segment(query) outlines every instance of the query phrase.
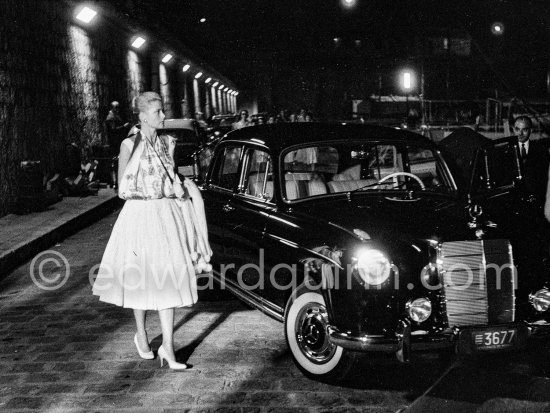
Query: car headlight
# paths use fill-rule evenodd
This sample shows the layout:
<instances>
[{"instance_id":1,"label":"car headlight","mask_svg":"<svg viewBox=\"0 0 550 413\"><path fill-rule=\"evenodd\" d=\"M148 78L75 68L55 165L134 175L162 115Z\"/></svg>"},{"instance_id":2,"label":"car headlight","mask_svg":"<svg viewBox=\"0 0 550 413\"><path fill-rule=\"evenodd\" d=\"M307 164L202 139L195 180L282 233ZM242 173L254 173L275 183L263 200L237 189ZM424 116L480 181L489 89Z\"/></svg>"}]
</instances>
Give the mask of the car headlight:
<instances>
[{"instance_id":1,"label":"car headlight","mask_svg":"<svg viewBox=\"0 0 550 413\"><path fill-rule=\"evenodd\" d=\"M366 284L373 285L379 285L385 282L390 275L392 266L385 254L378 250L374 249L370 249L366 250L362 250L357 257L357 271L360 277Z\"/></svg>"},{"instance_id":2,"label":"car headlight","mask_svg":"<svg viewBox=\"0 0 550 413\"><path fill-rule=\"evenodd\" d=\"M542 312L547 311L550 307L550 292L547 288L543 288L535 293L529 295L529 301L537 311Z\"/></svg>"},{"instance_id":3,"label":"car headlight","mask_svg":"<svg viewBox=\"0 0 550 413\"><path fill-rule=\"evenodd\" d=\"M419 298L409 301L406 305L406 309L409 316L413 321L420 323L426 321L430 316L432 312L432 306L430 300L426 298Z\"/></svg>"}]
</instances>

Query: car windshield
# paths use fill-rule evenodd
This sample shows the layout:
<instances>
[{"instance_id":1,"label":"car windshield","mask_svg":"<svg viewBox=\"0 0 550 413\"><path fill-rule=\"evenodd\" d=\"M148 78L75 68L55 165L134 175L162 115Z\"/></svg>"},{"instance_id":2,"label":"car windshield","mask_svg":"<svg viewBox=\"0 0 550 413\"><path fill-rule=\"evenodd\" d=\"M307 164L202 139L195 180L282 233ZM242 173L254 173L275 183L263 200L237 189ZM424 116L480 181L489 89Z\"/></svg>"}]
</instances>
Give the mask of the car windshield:
<instances>
[{"instance_id":1,"label":"car windshield","mask_svg":"<svg viewBox=\"0 0 550 413\"><path fill-rule=\"evenodd\" d=\"M321 195L354 191L405 190L418 190L434 192L450 192L454 187L442 168L443 160L429 147L424 147L409 143L377 143L351 142L347 141L340 143L315 143L305 147L293 148L283 154L283 171L285 182L284 188L286 200L292 200Z\"/></svg>"}]
</instances>

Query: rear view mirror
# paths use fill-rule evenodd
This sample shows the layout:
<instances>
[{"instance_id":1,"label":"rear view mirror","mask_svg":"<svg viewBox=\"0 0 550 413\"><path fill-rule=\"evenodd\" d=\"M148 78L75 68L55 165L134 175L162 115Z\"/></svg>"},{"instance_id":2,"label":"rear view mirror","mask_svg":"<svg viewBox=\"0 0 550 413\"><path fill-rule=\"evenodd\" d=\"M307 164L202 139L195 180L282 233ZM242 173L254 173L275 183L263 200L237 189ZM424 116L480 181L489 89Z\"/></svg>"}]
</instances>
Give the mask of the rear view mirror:
<instances>
[{"instance_id":1,"label":"rear view mirror","mask_svg":"<svg viewBox=\"0 0 550 413\"><path fill-rule=\"evenodd\" d=\"M354 159L368 159L370 158L369 154L370 155L368 151L362 150L358 151L351 151L351 158Z\"/></svg>"}]
</instances>

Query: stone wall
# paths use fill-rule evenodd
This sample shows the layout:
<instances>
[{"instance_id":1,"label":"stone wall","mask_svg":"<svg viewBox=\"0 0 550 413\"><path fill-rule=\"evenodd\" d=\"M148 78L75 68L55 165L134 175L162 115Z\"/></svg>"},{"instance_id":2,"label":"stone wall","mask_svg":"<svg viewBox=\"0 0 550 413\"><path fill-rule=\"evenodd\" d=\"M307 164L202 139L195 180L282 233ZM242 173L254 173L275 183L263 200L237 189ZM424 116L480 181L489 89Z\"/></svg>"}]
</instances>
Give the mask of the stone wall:
<instances>
[{"instance_id":1,"label":"stone wall","mask_svg":"<svg viewBox=\"0 0 550 413\"><path fill-rule=\"evenodd\" d=\"M129 118L132 98L147 87L147 58L128 51L127 45L123 43L115 25L103 24L101 28L82 28L73 24L73 12L65 2L26 0L1 0L0 5L0 216L12 211L17 198L17 185L20 162L24 160L39 160L44 173L53 173L62 169L66 145L74 140L82 146L99 145L104 141L102 124L111 100L120 100L123 117Z\"/></svg>"},{"instance_id":2,"label":"stone wall","mask_svg":"<svg viewBox=\"0 0 550 413\"><path fill-rule=\"evenodd\" d=\"M162 40L154 40L149 27L140 28L151 36L149 45L138 51L131 50L129 43L137 28L137 20L123 10L114 12L115 3L101 2L101 11L91 25L78 26L75 19L76 2L59 0L0 0L0 216L14 211L17 199L21 160L38 160L43 173L52 175L63 170L67 145L75 141L83 150L107 144L103 124L111 101L119 100L121 116L130 123L137 121L131 110L134 98L146 89L161 92L167 117L182 116L182 99L186 98L186 109L193 102L192 89L187 83L191 75L187 76L181 72L182 63L188 59L182 56L163 67L160 62L166 46Z\"/></svg>"}]
</instances>

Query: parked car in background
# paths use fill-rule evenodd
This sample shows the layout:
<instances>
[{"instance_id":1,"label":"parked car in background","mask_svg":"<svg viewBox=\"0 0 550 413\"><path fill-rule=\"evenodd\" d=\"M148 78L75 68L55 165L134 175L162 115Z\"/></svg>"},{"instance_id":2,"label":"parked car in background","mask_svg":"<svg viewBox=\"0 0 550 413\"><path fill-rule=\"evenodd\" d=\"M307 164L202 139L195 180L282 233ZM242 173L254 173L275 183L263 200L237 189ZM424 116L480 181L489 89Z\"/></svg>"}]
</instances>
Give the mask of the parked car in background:
<instances>
[{"instance_id":1,"label":"parked car in background","mask_svg":"<svg viewBox=\"0 0 550 413\"><path fill-rule=\"evenodd\" d=\"M238 115L228 114L226 115L216 115L212 116L207 129L207 134L210 139L218 138L223 136L228 132L232 130L232 124L238 120Z\"/></svg>"},{"instance_id":2,"label":"parked car in background","mask_svg":"<svg viewBox=\"0 0 550 413\"><path fill-rule=\"evenodd\" d=\"M195 162L193 154L207 142L206 135L195 119L165 119L163 129L158 133L165 133L176 137L176 145L174 157L180 174L190 177L194 175L193 167Z\"/></svg>"},{"instance_id":3,"label":"parked car in background","mask_svg":"<svg viewBox=\"0 0 550 413\"><path fill-rule=\"evenodd\" d=\"M400 361L408 361L411 351L456 351L465 354L520 350L527 340L548 337L550 297L546 274L531 274L542 266L526 266L511 240L520 238L498 219L512 219L506 199L513 196L511 188L501 190L499 201L486 203L493 193L476 193L475 200L456 185L458 180L436 146L427 139L407 131L374 126L310 123L287 123L243 128L229 133L216 144L201 190L204 198L213 257L213 278L242 300L283 323L286 340L297 366L307 375L316 378L341 378L352 368L359 352L394 352Z\"/></svg>"}]
</instances>

